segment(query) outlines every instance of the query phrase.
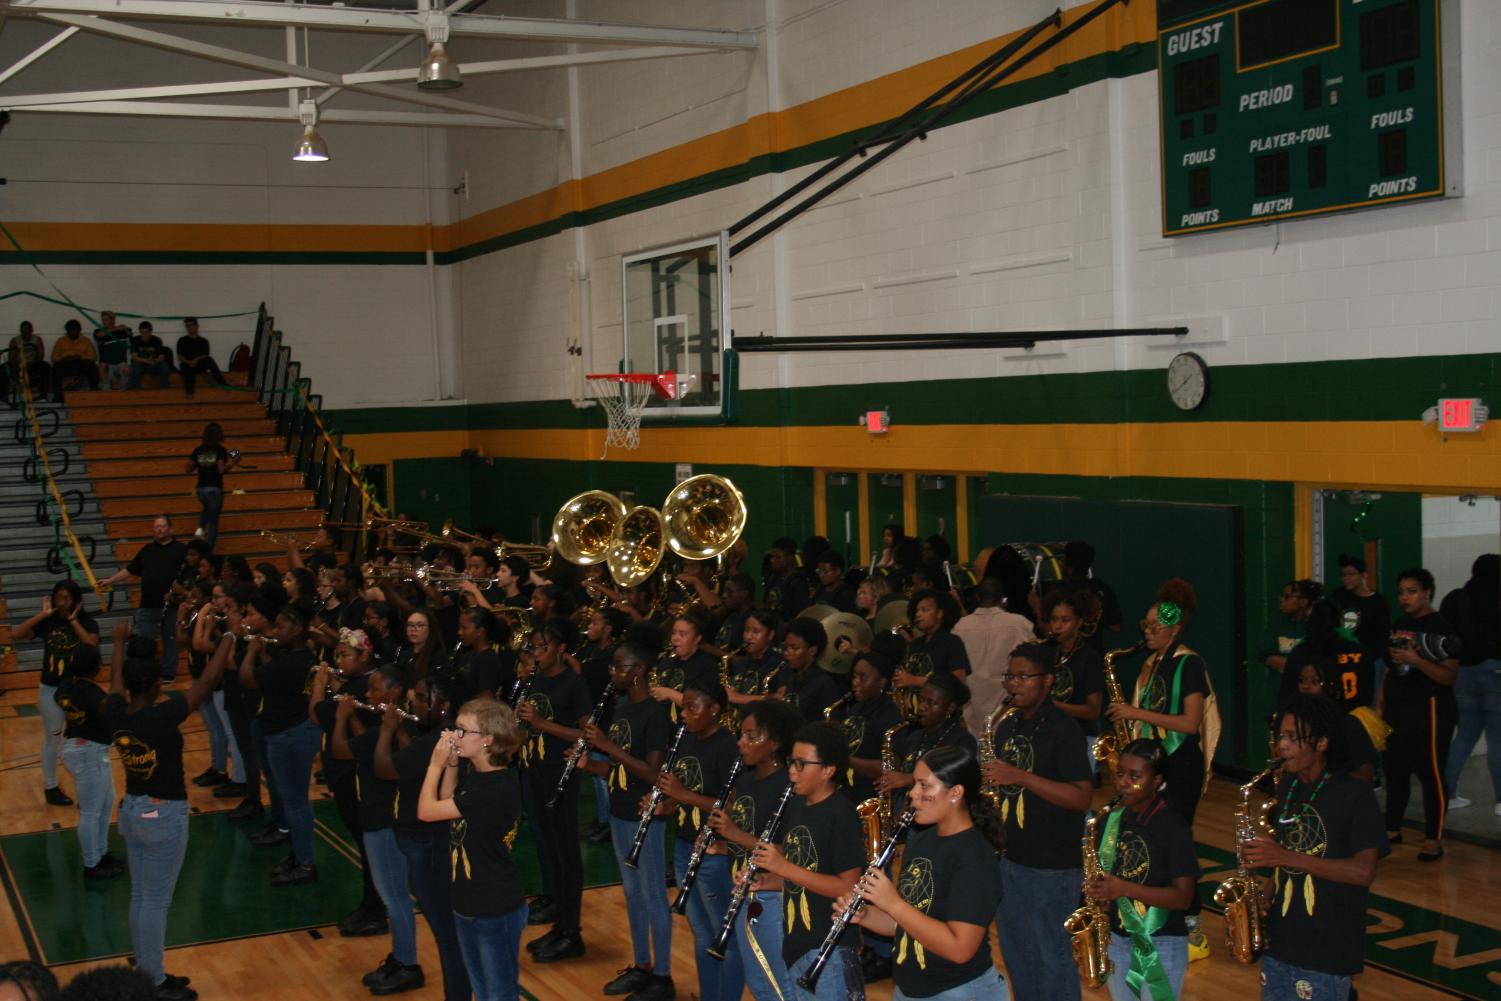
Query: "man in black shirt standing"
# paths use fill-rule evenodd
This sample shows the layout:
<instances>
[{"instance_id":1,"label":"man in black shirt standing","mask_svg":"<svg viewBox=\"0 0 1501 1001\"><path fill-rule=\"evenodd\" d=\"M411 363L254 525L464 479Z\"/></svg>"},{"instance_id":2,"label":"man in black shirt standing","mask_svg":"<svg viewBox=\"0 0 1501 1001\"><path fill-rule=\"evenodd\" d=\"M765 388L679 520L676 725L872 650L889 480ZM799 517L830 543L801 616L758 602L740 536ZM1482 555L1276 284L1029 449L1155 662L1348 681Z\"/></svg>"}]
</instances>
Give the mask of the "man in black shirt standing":
<instances>
[{"instance_id":1,"label":"man in black shirt standing","mask_svg":"<svg viewBox=\"0 0 1501 1001\"><path fill-rule=\"evenodd\" d=\"M221 386L224 381L222 375L211 353L209 342L199 334L199 324L196 317L184 318L185 335L177 340L176 351L178 365L186 395L193 395L196 376L200 373L205 373Z\"/></svg>"},{"instance_id":2,"label":"man in black shirt standing","mask_svg":"<svg viewBox=\"0 0 1501 1001\"><path fill-rule=\"evenodd\" d=\"M135 635L161 640L161 664L163 683L169 683L176 678L177 667L177 646L175 624L176 605L168 606L166 602L168 593L186 558L188 545L174 538L171 520L167 515L159 515L153 523L153 540L142 547L131 562L100 583L110 586L135 576L141 580L141 600L135 614ZM166 621L169 609L173 614L172 621Z\"/></svg>"},{"instance_id":3,"label":"man in black shirt standing","mask_svg":"<svg viewBox=\"0 0 1501 1001\"><path fill-rule=\"evenodd\" d=\"M1380 811L1371 786L1345 773L1341 708L1323 696L1299 695L1290 701L1274 732L1284 775L1279 787L1274 836L1260 835L1245 848L1245 858L1256 867L1275 870L1267 894L1269 906L1265 924L1268 948L1261 960L1262 1000L1346 999L1352 977L1363 969L1368 892L1385 839Z\"/></svg>"}]
</instances>

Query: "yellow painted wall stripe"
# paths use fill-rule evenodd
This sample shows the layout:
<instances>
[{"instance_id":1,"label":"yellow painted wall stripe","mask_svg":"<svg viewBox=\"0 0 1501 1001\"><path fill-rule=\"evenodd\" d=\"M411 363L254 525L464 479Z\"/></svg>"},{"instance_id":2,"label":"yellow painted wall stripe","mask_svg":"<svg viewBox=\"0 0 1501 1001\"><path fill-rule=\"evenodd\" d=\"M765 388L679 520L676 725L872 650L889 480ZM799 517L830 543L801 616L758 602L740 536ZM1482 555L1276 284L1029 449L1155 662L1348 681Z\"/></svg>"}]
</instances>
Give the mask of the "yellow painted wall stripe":
<instances>
[{"instance_id":1,"label":"yellow painted wall stripe","mask_svg":"<svg viewBox=\"0 0 1501 1001\"><path fill-rule=\"evenodd\" d=\"M853 426L781 427L655 428L644 430L638 452L612 451L611 460L704 465L739 464L861 471L915 471L954 474L1014 473L1113 477L1138 476L1315 483L1332 486L1378 485L1429 492L1492 491L1501 480L1501 424L1493 423L1477 434L1444 438L1420 421L1342 422L1237 422L1038 425L905 425L876 438ZM490 429L345 436L363 463L455 455L465 448L478 449L482 455L523 459L586 461L597 459L603 446L603 429Z\"/></svg>"}]
</instances>

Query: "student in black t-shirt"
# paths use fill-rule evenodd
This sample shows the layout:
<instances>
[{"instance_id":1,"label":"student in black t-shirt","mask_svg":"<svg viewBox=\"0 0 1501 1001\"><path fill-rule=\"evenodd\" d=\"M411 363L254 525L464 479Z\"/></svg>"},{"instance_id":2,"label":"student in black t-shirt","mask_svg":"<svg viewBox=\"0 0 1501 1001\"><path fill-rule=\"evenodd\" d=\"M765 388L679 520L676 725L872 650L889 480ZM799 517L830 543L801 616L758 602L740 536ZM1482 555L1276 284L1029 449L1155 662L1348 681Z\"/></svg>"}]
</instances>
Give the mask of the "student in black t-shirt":
<instances>
[{"instance_id":1,"label":"student in black t-shirt","mask_svg":"<svg viewBox=\"0 0 1501 1001\"><path fill-rule=\"evenodd\" d=\"M410 711L418 718L408 723L401 718L398 706L389 705L382 717L373 755L373 767L377 777L396 782L393 823L397 848L405 859L411 891L435 940L443 975L443 997L449 1001L466 1001L473 993L457 936L452 901L453 874L450 863L448 823L441 821L423 821L417 816L421 790L434 749L443 738L443 729L456 723L458 708L469 700L471 693L463 677L442 672L412 685ZM389 955L379 971L381 980L396 964L395 957Z\"/></svg>"},{"instance_id":2,"label":"student in black t-shirt","mask_svg":"<svg viewBox=\"0 0 1501 1001\"><path fill-rule=\"evenodd\" d=\"M185 334L176 341L176 356L186 395L193 396L196 376L204 372L218 385L224 385L223 376L212 355L208 340L200 335L198 319L194 317L186 317L184 321Z\"/></svg>"},{"instance_id":3,"label":"student in black t-shirt","mask_svg":"<svg viewBox=\"0 0 1501 1001\"><path fill-rule=\"evenodd\" d=\"M1098 616L1086 630L1088 643L1102 654L1105 650L1107 635L1113 636L1121 632L1123 619L1118 598L1113 589L1099 577L1093 575L1092 569L1096 556L1096 550L1089 542L1074 539L1065 545L1063 555L1063 578L1051 586L1048 593L1074 594L1081 590L1089 590L1099 606ZM1036 602L1035 591L1028 594L1029 600Z\"/></svg>"},{"instance_id":4,"label":"student in black t-shirt","mask_svg":"<svg viewBox=\"0 0 1501 1001\"><path fill-rule=\"evenodd\" d=\"M897 813L906 808L906 791L914 784L916 763L927 753L940 746L958 746L977 754L978 746L974 737L964 727L963 711L970 701L969 687L951 674L940 672L931 675L919 691L918 710L913 723L897 736L893 745L898 760L895 768L882 770L874 784L879 793L897 793L892 812Z\"/></svg>"},{"instance_id":5,"label":"student in black t-shirt","mask_svg":"<svg viewBox=\"0 0 1501 1001\"><path fill-rule=\"evenodd\" d=\"M1102 873L1084 887L1085 893L1108 908L1111 924L1109 954L1112 965L1108 985L1113 1001L1155 1001L1164 983L1179 998L1188 964L1188 937L1184 914L1194 897L1199 871L1191 827L1176 813L1164 794L1166 753L1159 741L1139 738L1121 750L1116 780L1119 803L1096 828L1096 842ZM1128 978L1138 978L1139 987L1130 987Z\"/></svg>"},{"instance_id":6,"label":"student in black t-shirt","mask_svg":"<svg viewBox=\"0 0 1501 1001\"><path fill-rule=\"evenodd\" d=\"M45 801L50 805L69 806L74 802L58 786L57 765L63 742L65 718L55 699L57 688L74 651L81 645L99 646L99 627L93 618L83 610L81 588L73 580L62 580L53 586L50 596L43 599L41 611L13 629L12 640L19 641L38 635L44 642L43 662L39 680L38 705L44 728L42 763Z\"/></svg>"},{"instance_id":7,"label":"student in black t-shirt","mask_svg":"<svg viewBox=\"0 0 1501 1001\"><path fill-rule=\"evenodd\" d=\"M223 446L224 433L219 423L211 422L204 427L201 442L188 457L186 472L197 474L196 495L202 507L197 535L212 549L216 541L224 499L224 475L239 462L240 452L227 450Z\"/></svg>"},{"instance_id":8,"label":"student in black t-shirt","mask_svg":"<svg viewBox=\"0 0 1501 1001\"><path fill-rule=\"evenodd\" d=\"M885 733L902 722L902 714L887 693L894 667L891 658L880 652L867 651L857 655L851 670L851 688L855 699L835 711L830 719L843 727L848 740L850 760L840 791L857 804L876 795L875 783L883 775L882 756Z\"/></svg>"},{"instance_id":9,"label":"student in black t-shirt","mask_svg":"<svg viewBox=\"0 0 1501 1001\"><path fill-rule=\"evenodd\" d=\"M1054 589L1043 600L1041 622L1045 623L1057 652L1054 689L1051 697L1060 710L1078 721L1091 754L1094 739L1100 735L1105 689L1103 655L1082 636L1084 622L1098 622L1101 613L1098 600L1090 589L1081 588L1068 591Z\"/></svg>"},{"instance_id":10,"label":"student in black t-shirt","mask_svg":"<svg viewBox=\"0 0 1501 1001\"><path fill-rule=\"evenodd\" d=\"M1487 769L1496 802L1501 803L1501 718L1494 695L1501 680L1501 555L1487 552L1474 560L1470 577L1462 587L1450 591L1440 604L1440 613L1453 625L1462 641L1454 690L1458 712L1458 725L1446 768L1446 784L1451 794L1450 809L1469 807L1471 801L1458 795L1459 778L1481 735L1486 734Z\"/></svg>"},{"instance_id":11,"label":"student in black t-shirt","mask_svg":"<svg viewBox=\"0 0 1501 1001\"><path fill-rule=\"evenodd\" d=\"M1005 847L1004 832L994 808L982 793L980 767L973 751L949 745L926 753L916 766L914 826L905 849L901 871L896 884L881 868L867 868L857 889L867 903L853 921L868 931L896 936L893 969L897 999L950 996L982 1001L1008 1001L1006 982L993 965L987 930L1000 902L1002 892L997 857ZM843 895L834 906L841 912L854 894Z\"/></svg>"},{"instance_id":12,"label":"student in black t-shirt","mask_svg":"<svg viewBox=\"0 0 1501 1001\"><path fill-rule=\"evenodd\" d=\"M723 583L720 603L717 610L720 615L713 645L723 654L739 648L743 643L745 622L751 608L754 583L749 574L737 573L726 577Z\"/></svg>"},{"instance_id":13,"label":"student in black t-shirt","mask_svg":"<svg viewBox=\"0 0 1501 1001\"><path fill-rule=\"evenodd\" d=\"M1392 728L1383 760L1387 782L1386 829L1393 844L1401 842L1401 826L1410 795L1410 781L1415 773L1423 792L1425 839L1417 859L1431 862L1443 856L1442 840L1449 793L1444 774L1450 745L1457 722L1457 705L1453 688L1458 672L1459 639L1450 623L1433 608L1435 582L1429 570L1410 568L1399 573L1397 601L1403 613L1394 623L1385 659L1390 666L1385 678L1382 705L1383 717Z\"/></svg>"},{"instance_id":14,"label":"student in black t-shirt","mask_svg":"<svg viewBox=\"0 0 1501 1001\"><path fill-rule=\"evenodd\" d=\"M555 808L546 805L553 796L568 752L593 709L584 680L563 661L563 652L577 637L570 621L554 617L541 624L532 634L529 650L535 672L528 695L517 708L517 716L531 731L522 750L528 822L534 824L540 862L553 867L552 901L557 905L557 916L551 931L527 944L533 960L543 964L584 955L580 914L583 875L578 826L579 782L569 782Z\"/></svg>"},{"instance_id":15,"label":"student in black t-shirt","mask_svg":"<svg viewBox=\"0 0 1501 1001\"><path fill-rule=\"evenodd\" d=\"M324 740L321 728L309 716L309 690L316 661L307 644L307 618L296 605L288 605L277 613L270 635L275 644L268 644L261 624L265 615L256 608L246 621L253 631L237 674L240 685L259 692L261 705L257 722L264 740L273 781L272 792L287 826L292 853L270 871L272 886L298 885L316 880L318 875L314 857L313 811L308 797L313 765ZM268 834L261 843L274 844L280 840Z\"/></svg>"},{"instance_id":16,"label":"student in black t-shirt","mask_svg":"<svg viewBox=\"0 0 1501 1001\"><path fill-rule=\"evenodd\" d=\"M811 603L827 605L840 611L853 614L857 612L855 589L845 582L844 575L846 567L844 558L831 549L817 555L815 566L817 585L811 596Z\"/></svg>"},{"instance_id":17,"label":"student in black t-shirt","mask_svg":"<svg viewBox=\"0 0 1501 1001\"><path fill-rule=\"evenodd\" d=\"M846 679L835 678L817 664L828 644L827 634L822 624L812 618L797 618L787 625L781 650L788 667L770 685L770 689L798 710L806 723L822 720L824 712L848 691Z\"/></svg>"},{"instance_id":18,"label":"student in black t-shirt","mask_svg":"<svg viewBox=\"0 0 1501 1001\"><path fill-rule=\"evenodd\" d=\"M85 879L111 879L123 873L126 865L107 852L110 816L116 798L109 755L112 734L103 713L105 695L95 681L101 665L98 646L79 644L72 652L64 674L55 691L55 703L65 717L64 743L61 760L74 779L79 805L78 837Z\"/></svg>"},{"instance_id":19,"label":"student in black t-shirt","mask_svg":"<svg viewBox=\"0 0 1501 1001\"><path fill-rule=\"evenodd\" d=\"M1367 727L1368 719L1384 735L1387 726L1369 709L1363 706L1351 711L1346 707L1341 727L1346 756L1345 765L1347 772L1362 781L1374 785L1380 761L1380 754ZM1335 666L1310 661L1301 668L1297 694L1327 697L1344 707L1339 677L1335 673ZM1279 717L1274 714L1271 722L1274 727Z\"/></svg>"},{"instance_id":20,"label":"student in black t-shirt","mask_svg":"<svg viewBox=\"0 0 1501 1001\"><path fill-rule=\"evenodd\" d=\"M126 846L131 885L129 924L136 969L149 976L161 1001L192 1001L197 995L183 978L169 976L163 969L166 918L185 854L188 831L188 808L180 727L213 692L234 650L233 637L222 637L203 674L183 696L161 700L162 685L152 639L131 636L131 623L122 621L114 628L111 689L103 709L126 776L126 791L119 808L119 829Z\"/></svg>"},{"instance_id":21,"label":"student in black t-shirt","mask_svg":"<svg viewBox=\"0 0 1501 1001\"><path fill-rule=\"evenodd\" d=\"M1384 656L1391 629L1391 609L1387 598L1369 586L1366 561L1357 556L1341 554L1338 559L1342 587L1327 594L1341 612L1341 627L1352 632L1365 649L1368 659L1373 666L1375 691L1380 691L1387 666Z\"/></svg>"},{"instance_id":22,"label":"student in black t-shirt","mask_svg":"<svg viewBox=\"0 0 1501 1001\"><path fill-rule=\"evenodd\" d=\"M917 693L929 675L941 672L950 673L962 680L970 674L971 666L964 642L949 631L962 613L951 595L930 590L914 591L909 603L912 623L917 634L909 643L905 660L894 673L893 684L896 689L905 692L911 709L915 709Z\"/></svg>"},{"instance_id":23,"label":"student in black t-shirt","mask_svg":"<svg viewBox=\"0 0 1501 1001\"><path fill-rule=\"evenodd\" d=\"M776 699L761 699L744 706L737 749L745 765L726 809L712 813L707 823L719 838L710 846L711 853L729 855L732 883L740 878L762 828L772 815L789 783L786 761L791 757L795 736L803 721L789 704ZM780 949L783 936L782 884L779 878L761 873L755 887L756 902L760 905L759 916L753 920L747 906L737 916L736 933L746 985L756 1001L781 1001L796 995Z\"/></svg>"},{"instance_id":24,"label":"student in black t-shirt","mask_svg":"<svg viewBox=\"0 0 1501 1001\"><path fill-rule=\"evenodd\" d=\"M356 771L359 802L360 843L391 924L391 950L386 960L363 981L374 993L385 994L417 989L425 985L425 976L418 962L415 915L408 887L407 860L397 847L394 826L396 780L381 777L375 770L375 753L381 730L381 718L368 710L358 710L352 697L337 702L331 744L332 760L351 763ZM370 671L364 700L368 705L401 706L406 700L406 689L394 664Z\"/></svg>"},{"instance_id":25,"label":"student in black t-shirt","mask_svg":"<svg viewBox=\"0 0 1501 1001\"><path fill-rule=\"evenodd\" d=\"M336 645L343 630L363 630L366 602L360 595L363 588L359 569L350 564L322 569L318 574L317 591L321 604L310 630L310 635L322 655Z\"/></svg>"},{"instance_id":26,"label":"student in black t-shirt","mask_svg":"<svg viewBox=\"0 0 1501 1001\"><path fill-rule=\"evenodd\" d=\"M579 650L576 658L579 672L588 689L591 703L598 703L610 681L611 670L616 649L629 622L628 617L613 608L602 608L589 614L586 636L587 641ZM593 788L595 803L595 823L583 833L585 840L595 843L603 843L611 837L609 794L605 774L591 774L589 781ZM589 755L602 764L606 759L596 751Z\"/></svg>"},{"instance_id":27,"label":"student in black t-shirt","mask_svg":"<svg viewBox=\"0 0 1501 1001\"><path fill-rule=\"evenodd\" d=\"M1310 604L1305 620L1306 636L1292 650L1286 658L1277 702L1285 700L1298 690L1305 666L1316 663L1338 682L1335 691L1347 710L1360 706L1370 706L1374 700L1374 669L1367 651L1340 623L1340 613L1337 606L1326 597Z\"/></svg>"},{"instance_id":28,"label":"student in black t-shirt","mask_svg":"<svg viewBox=\"0 0 1501 1001\"><path fill-rule=\"evenodd\" d=\"M992 736L996 759L983 768L984 785L997 788L1001 798L1000 815L1006 830L1007 851L1001 863L1003 896L997 914L997 934L1017 998L1056 998L1079 1001L1080 983L1063 923L1077 905L1082 876L1078 842L1092 794L1091 770L1077 721L1062 712L1051 699L1055 661L1052 648L1035 642L1018 647L1012 654L1005 678L1015 712L1001 721Z\"/></svg>"},{"instance_id":29,"label":"student in black t-shirt","mask_svg":"<svg viewBox=\"0 0 1501 1001\"><path fill-rule=\"evenodd\" d=\"M1298 695L1285 706L1275 734L1283 764L1272 838L1261 834L1244 849L1249 864L1273 871L1264 926L1269 948L1261 958L1262 1000L1267 1001L1348 997L1351 978L1362 970L1366 945L1368 893L1383 844L1380 811L1370 786L1344 773L1339 707L1327 698Z\"/></svg>"},{"instance_id":30,"label":"student in black t-shirt","mask_svg":"<svg viewBox=\"0 0 1501 1001\"><path fill-rule=\"evenodd\" d=\"M457 639L459 644L452 662L452 670L467 678L477 696L486 696L503 699L509 692L516 679L515 653L497 641L501 628L494 614L488 608L465 608L459 615Z\"/></svg>"},{"instance_id":31,"label":"student in black t-shirt","mask_svg":"<svg viewBox=\"0 0 1501 1001\"><path fill-rule=\"evenodd\" d=\"M777 648L775 641L780 622L774 613L762 608L748 610L741 616L742 630L733 647L740 647L740 653L731 660L728 670L730 684L726 694L732 705L742 706L770 695L780 695L782 690L771 686L780 684L787 666L781 650Z\"/></svg>"},{"instance_id":32,"label":"student in black t-shirt","mask_svg":"<svg viewBox=\"0 0 1501 1001\"><path fill-rule=\"evenodd\" d=\"M853 887L867 861L861 822L853 804L837 790L848 763L847 739L841 730L829 722L805 723L796 734L788 772L795 794L787 806L779 845L758 844L752 855L758 868L784 881L782 955L793 983L811 966L831 926L834 902ZM852 945L840 945L811 992L797 985L794 996L797 1000L841 1001L864 998L864 984L858 958Z\"/></svg>"},{"instance_id":33,"label":"student in black t-shirt","mask_svg":"<svg viewBox=\"0 0 1501 1001\"><path fill-rule=\"evenodd\" d=\"M424 677L447 666L449 662L449 651L446 645L446 637L434 612L426 608L413 608L405 620L405 643L398 652L396 662L412 679Z\"/></svg>"},{"instance_id":34,"label":"student in black t-shirt","mask_svg":"<svg viewBox=\"0 0 1501 1001\"><path fill-rule=\"evenodd\" d=\"M674 618L668 641L669 656L657 666L658 683L652 697L681 707L686 687L704 682L717 683L720 661L702 649L708 625L700 612L691 610Z\"/></svg>"},{"instance_id":35,"label":"student in black t-shirt","mask_svg":"<svg viewBox=\"0 0 1501 1001\"><path fill-rule=\"evenodd\" d=\"M762 590L764 606L786 620L794 619L809 603L810 590L807 579L801 575L796 565L797 547L796 541L786 536L775 540L766 555L766 572L763 578Z\"/></svg>"},{"instance_id":36,"label":"student in black t-shirt","mask_svg":"<svg viewBox=\"0 0 1501 1001\"><path fill-rule=\"evenodd\" d=\"M658 811L672 810L676 812L677 828L673 853L676 879L681 885L696 837L708 817L738 755L735 737L718 724L727 698L716 680L709 678L688 685L683 695L682 716L687 729L672 770L658 776L655 784L666 795ZM742 996L744 982L737 942L731 941L722 962L706 954L728 907L731 891L728 857L710 855L703 860L688 901L688 918L695 942L695 953L700 1001L734 1001Z\"/></svg>"},{"instance_id":37,"label":"student in black t-shirt","mask_svg":"<svg viewBox=\"0 0 1501 1001\"><path fill-rule=\"evenodd\" d=\"M649 650L632 640L615 647L608 679L623 696L606 731L586 724L584 734L601 759L591 758L579 766L596 775L605 775L609 792L609 829L621 876L632 943L633 964L604 986L606 995L633 994L640 1001L664 1001L675 995L671 971L672 916L665 891L664 823L650 824L636 867L625 864L637 830L642 800L648 795L665 759L671 725L666 707L651 698L645 680L646 666L654 657Z\"/></svg>"},{"instance_id":38,"label":"student in black t-shirt","mask_svg":"<svg viewBox=\"0 0 1501 1001\"><path fill-rule=\"evenodd\" d=\"M476 1001L497 1001L518 996L520 941L527 922L527 908L511 850L523 811L520 783L513 763L524 737L510 706L490 699L474 699L460 707L455 728L444 732L434 745L418 803L418 819L424 822L449 822L449 863L452 873L452 904L457 935ZM472 766L459 778L459 760Z\"/></svg>"},{"instance_id":39,"label":"student in black t-shirt","mask_svg":"<svg viewBox=\"0 0 1501 1001\"><path fill-rule=\"evenodd\" d=\"M170 352L159 337L155 335L152 323L144 320L138 324L138 335L132 338L130 348L131 368L128 389L140 389L142 375L157 375L163 389L167 388L173 366Z\"/></svg>"}]
</instances>

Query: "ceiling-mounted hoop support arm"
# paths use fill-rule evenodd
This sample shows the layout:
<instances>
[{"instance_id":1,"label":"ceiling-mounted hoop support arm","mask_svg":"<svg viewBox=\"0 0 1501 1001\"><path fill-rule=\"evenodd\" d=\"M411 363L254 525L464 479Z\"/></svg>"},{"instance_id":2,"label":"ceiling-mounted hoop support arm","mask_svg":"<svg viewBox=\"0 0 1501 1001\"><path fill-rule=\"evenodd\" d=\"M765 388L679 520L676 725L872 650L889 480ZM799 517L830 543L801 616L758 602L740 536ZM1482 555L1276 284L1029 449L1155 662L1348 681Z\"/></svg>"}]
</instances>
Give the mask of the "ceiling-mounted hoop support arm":
<instances>
[{"instance_id":1,"label":"ceiling-mounted hoop support arm","mask_svg":"<svg viewBox=\"0 0 1501 1001\"><path fill-rule=\"evenodd\" d=\"M1165 327L1161 328L1113 328L1073 330L869 335L822 335L802 337L749 336L734 338L734 349L740 353L831 352L899 350L952 350L1014 348L1030 349L1040 342L1069 341L1144 336L1184 336L1189 333L1189 327Z\"/></svg>"}]
</instances>

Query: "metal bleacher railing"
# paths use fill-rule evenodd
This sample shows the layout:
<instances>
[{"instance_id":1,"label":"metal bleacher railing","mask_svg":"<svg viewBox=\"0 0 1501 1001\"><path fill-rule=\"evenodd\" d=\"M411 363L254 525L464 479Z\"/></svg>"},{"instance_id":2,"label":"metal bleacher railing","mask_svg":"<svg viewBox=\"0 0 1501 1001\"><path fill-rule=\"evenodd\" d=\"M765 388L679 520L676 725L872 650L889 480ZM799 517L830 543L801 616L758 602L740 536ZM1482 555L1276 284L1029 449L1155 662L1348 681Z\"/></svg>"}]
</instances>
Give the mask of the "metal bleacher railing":
<instances>
[{"instance_id":1,"label":"metal bleacher railing","mask_svg":"<svg viewBox=\"0 0 1501 1001\"><path fill-rule=\"evenodd\" d=\"M356 464L353 451L342 444L342 434L329 428L321 416L322 396L311 392L309 379L301 376L299 362L295 361L263 303L260 309L252 350L250 383L267 409L294 460L296 470L304 475L306 489L313 491L316 503L331 521L363 523L372 516L383 516L387 513ZM349 533L345 546L356 559L363 558L362 548L370 533Z\"/></svg>"}]
</instances>

